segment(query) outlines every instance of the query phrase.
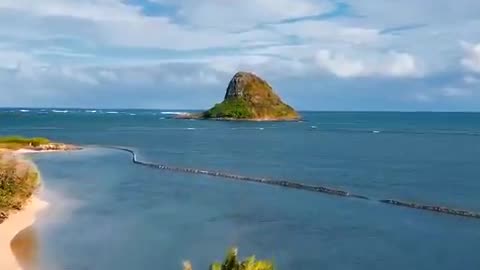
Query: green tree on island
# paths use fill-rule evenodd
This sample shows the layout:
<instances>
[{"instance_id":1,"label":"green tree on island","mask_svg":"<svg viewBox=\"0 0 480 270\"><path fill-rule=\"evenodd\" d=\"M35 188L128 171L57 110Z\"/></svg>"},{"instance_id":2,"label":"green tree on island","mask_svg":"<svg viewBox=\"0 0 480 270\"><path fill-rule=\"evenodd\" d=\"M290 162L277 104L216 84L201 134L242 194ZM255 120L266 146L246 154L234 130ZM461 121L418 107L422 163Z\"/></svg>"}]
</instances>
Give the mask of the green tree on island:
<instances>
[{"instance_id":1,"label":"green tree on island","mask_svg":"<svg viewBox=\"0 0 480 270\"><path fill-rule=\"evenodd\" d=\"M243 261L239 261L238 256L238 250L235 248L231 248L228 252L224 261L222 262L215 262L210 266L210 270L274 270L274 266L272 262L264 260L259 261L253 256L249 257ZM184 270L192 270L192 266L191 266L190 262L184 262Z\"/></svg>"}]
</instances>

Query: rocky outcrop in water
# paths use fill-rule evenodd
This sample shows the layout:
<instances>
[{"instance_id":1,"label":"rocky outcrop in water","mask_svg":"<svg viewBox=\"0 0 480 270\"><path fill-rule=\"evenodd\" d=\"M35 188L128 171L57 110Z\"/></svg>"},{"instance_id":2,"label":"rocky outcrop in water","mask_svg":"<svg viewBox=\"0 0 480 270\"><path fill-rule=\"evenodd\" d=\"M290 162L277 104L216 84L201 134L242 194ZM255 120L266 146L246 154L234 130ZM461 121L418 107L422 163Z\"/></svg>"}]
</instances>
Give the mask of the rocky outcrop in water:
<instances>
[{"instance_id":1,"label":"rocky outcrop in water","mask_svg":"<svg viewBox=\"0 0 480 270\"><path fill-rule=\"evenodd\" d=\"M237 72L231 80L226 90L224 101L215 105L214 107L198 116L205 119L230 120L274 121L286 121L299 120L300 116L292 107L283 102L268 83L253 73L243 72Z\"/></svg>"}]
</instances>

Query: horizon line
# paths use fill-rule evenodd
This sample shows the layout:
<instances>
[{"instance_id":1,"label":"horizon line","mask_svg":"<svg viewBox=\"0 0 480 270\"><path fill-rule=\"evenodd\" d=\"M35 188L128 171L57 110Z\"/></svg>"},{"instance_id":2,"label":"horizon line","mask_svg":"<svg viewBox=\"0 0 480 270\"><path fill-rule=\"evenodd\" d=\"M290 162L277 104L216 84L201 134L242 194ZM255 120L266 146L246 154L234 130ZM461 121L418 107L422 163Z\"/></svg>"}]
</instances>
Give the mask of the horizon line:
<instances>
[{"instance_id":1,"label":"horizon line","mask_svg":"<svg viewBox=\"0 0 480 270\"><path fill-rule=\"evenodd\" d=\"M36 107L20 106L6 107L0 106L0 110L11 109L32 109L36 110L40 109L51 109L90 110L94 109L97 110L147 110L170 111L200 111L207 110L204 108L201 109L197 108L174 108L140 108L134 107L130 108L112 107ZM299 112L338 112L347 112L370 113L421 113L480 113L480 110L476 111L447 110L367 110L369 109L361 110L316 110L306 109L304 110L296 110Z\"/></svg>"}]
</instances>

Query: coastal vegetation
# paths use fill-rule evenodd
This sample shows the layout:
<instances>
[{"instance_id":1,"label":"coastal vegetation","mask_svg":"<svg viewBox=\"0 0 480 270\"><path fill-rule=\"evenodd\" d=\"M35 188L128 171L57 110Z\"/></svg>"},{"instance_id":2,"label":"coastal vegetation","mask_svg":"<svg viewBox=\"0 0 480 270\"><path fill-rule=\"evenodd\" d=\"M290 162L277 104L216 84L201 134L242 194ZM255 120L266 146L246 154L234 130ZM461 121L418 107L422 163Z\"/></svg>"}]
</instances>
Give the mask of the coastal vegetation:
<instances>
[{"instance_id":1,"label":"coastal vegetation","mask_svg":"<svg viewBox=\"0 0 480 270\"><path fill-rule=\"evenodd\" d=\"M51 143L49 139L40 137L29 138L20 136L3 136L5 137L0 137L0 148L3 149L16 150L24 148L36 147L40 147L40 146L49 144Z\"/></svg>"},{"instance_id":2,"label":"coastal vegetation","mask_svg":"<svg viewBox=\"0 0 480 270\"><path fill-rule=\"evenodd\" d=\"M31 138L20 136L4 136L0 138L0 149L13 151L22 149L36 151L60 151L79 150L80 148L76 146L62 143L53 142L47 138L39 137L35 137Z\"/></svg>"},{"instance_id":3,"label":"coastal vegetation","mask_svg":"<svg viewBox=\"0 0 480 270\"><path fill-rule=\"evenodd\" d=\"M15 153L16 150L38 151L60 151L77 150L81 148L75 146L53 142L46 138L40 137L35 137L31 138L20 136L4 136L0 138L0 224L5 219L11 211L22 209L25 204L29 199L39 185L39 173L34 164L24 159Z\"/></svg>"},{"instance_id":4,"label":"coastal vegetation","mask_svg":"<svg viewBox=\"0 0 480 270\"><path fill-rule=\"evenodd\" d=\"M32 195L40 183L39 173L33 164L21 158L6 151L0 151L0 223L6 218L11 211L20 210Z\"/></svg>"},{"instance_id":5,"label":"coastal vegetation","mask_svg":"<svg viewBox=\"0 0 480 270\"><path fill-rule=\"evenodd\" d=\"M256 260L255 256L249 257L241 262L238 257L238 250L235 248L231 248L228 252L223 262L215 262L210 266L210 270L274 270L274 266L271 261L263 260ZM184 270L192 270L192 266L191 266L190 262L184 262Z\"/></svg>"}]
</instances>

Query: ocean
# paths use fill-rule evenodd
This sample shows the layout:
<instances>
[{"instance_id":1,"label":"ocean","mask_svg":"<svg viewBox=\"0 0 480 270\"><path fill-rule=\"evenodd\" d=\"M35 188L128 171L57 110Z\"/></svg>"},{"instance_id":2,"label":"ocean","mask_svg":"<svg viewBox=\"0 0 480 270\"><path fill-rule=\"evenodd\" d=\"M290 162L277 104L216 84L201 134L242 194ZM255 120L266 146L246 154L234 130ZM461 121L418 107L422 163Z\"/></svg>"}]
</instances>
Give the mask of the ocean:
<instances>
[{"instance_id":1,"label":"ocean","mask_svg":"<svg viewBox=\"0 0 480 270\"><path fill-rule=\"evenodd\" d=\"M206 269L213 260L221 260L229 247L236 246L244 257L254 254L261 259L273 259L278 270L356 269L360 270L383 269L397 270L412 269L480 269L480 220L397 207L370 201L354 199L264 185L232 181L220 178L158 170L134 165L127 153L102 147L110 144L133 148L142 160L175 166L214 170L250 176L292 180L298 182L341 189L378 199L396 199L463 209L480 212L480 113L372 112L303 112L304 122L227 122L171 119L177 111L153 110L33 109L0 109L0 135L44 136L58 141L88 146L80 152L37 154L31 156L41 170L43 181L41 196L50 203L50 208L42 214L34 228L37 254L36 270L152 269L167 270L181 269L182 260L191 260L195 270Z\"/></svg>"}]
</instances>

